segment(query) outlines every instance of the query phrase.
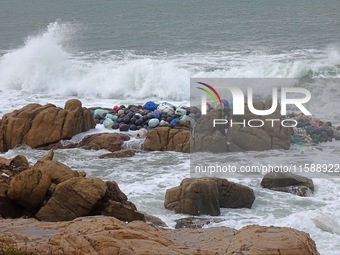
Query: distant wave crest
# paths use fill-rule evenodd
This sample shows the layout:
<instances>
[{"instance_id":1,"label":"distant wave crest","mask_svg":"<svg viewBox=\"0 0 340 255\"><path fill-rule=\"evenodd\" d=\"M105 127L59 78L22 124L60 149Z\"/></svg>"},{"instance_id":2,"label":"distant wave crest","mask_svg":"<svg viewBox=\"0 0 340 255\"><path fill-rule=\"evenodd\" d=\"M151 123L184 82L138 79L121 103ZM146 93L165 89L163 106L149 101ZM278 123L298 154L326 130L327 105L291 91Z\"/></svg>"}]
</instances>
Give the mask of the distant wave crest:
<instances>
[{"instance_id":1,"label":"distant wave crest","mask_svg":"<svg viewBox=\"0 0 340 255\"><path fill-rule=\"evenodd\" d=\"M286 77L296 78L305 77L340 77L340 50L335 46L331 46L327 49L322 50L310 49L283 52L275 54L270 54L263 52L219 52L180 54L176 55L160 54L141 55L132 51L127 54L123 52L108 54L103 57L93 57L92 53L69 52L64 45L70 35L75 37L78 33L73 33L74 27L70 24L55 22L48 25L45 31L37 35L29 37L22 47L3 54L0 58L0 88L8 88L35 93L70 95L82 97L93 97L127 99L143 99L152 98L172 100L189 100L189 77L214 77L218 78L229 77L273 78ZM118 58L113 54L119 54L123 56Z\"/></svg>"}]
</instances>

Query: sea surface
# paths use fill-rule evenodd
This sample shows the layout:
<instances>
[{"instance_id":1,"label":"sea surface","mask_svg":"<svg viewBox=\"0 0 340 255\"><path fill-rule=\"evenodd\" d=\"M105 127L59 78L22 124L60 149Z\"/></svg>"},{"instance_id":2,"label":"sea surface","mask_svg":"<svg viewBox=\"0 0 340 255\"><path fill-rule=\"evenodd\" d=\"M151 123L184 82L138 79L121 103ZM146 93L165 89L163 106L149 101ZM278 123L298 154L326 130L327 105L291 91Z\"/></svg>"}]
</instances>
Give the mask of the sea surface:
<instances>
[{"instance_id":1,"label":"sea surface","mask_svg":"<svg viewBox=\"0 0 340 255\"><path fill-rule=\"evenodd\" d=\"M51 103L63 107L68 98L79 98L86 107L102 106L111 107L117 104L142 104L150 99L159 102L167 101L176 104L189 104L190 88L190 78L294 78L302 80L323 78L332 79L340 78L340 2L336 0L318 1L314 0L286 1L269 0L213 1L194 0L178 1L152 0L136 1L78 0L72 1L32 0L28 1L10 0L0 0L0 116L30 103ZM88 151L72 149L55 151L55 158L77 170L85 170L89 176L96 176L108 180L114 179L139 209L159 217L171 227L175 225L174 220L185 216L166 210L163 205L165 189L178 185L183 178L189 177L189 155L173 152L142 152L129 159L97 159L104 151ZM262 189L260 185L261 176L250 178L244 177L230 180L248 185L255 190L256 199L252 209L222 209L220 218L223 222L207 225L239 228L251 224L290 226L310 233L322 255L340 255L340 236L317 228L311 219L317 214L327 216L336 221L340 216L340 178L314 178L315 192L312 196L304 198ZM280 151L235 153L225 156L231 164L334 163L340 163L340 142L332 142L313 147L294 146L288 151ZM321 82L309 87L314 102L308 106L315 117L340 125L340 90L338 82ZM0 155L8 158L23 153L33 163L46 152L20 147ZM100 124L88 133L106 131ZM138 146L141 142L134 139L127 146ZM86 134L81 134L73 138L75 142ZM333 232L340 232L333 223Z\"/></svg>"}]
</instances>

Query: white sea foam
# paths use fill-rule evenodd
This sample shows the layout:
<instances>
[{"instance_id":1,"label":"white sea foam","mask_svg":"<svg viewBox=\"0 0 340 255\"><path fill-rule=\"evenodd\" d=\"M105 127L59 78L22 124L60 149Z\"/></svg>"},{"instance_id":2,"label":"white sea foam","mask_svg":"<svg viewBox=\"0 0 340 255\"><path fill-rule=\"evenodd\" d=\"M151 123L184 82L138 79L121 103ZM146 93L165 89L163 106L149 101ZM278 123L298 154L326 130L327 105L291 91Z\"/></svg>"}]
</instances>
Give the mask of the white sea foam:
<instances>
[{"instance_id":1,"label":"white sea foam","mask_svg":"<svg viewBox=\"0 0 340 255\"><path fill-rule=\"evenodd\" d=\"M47 30L26 40L25 45L0 56L0 116L29 103L52 103L62 107L67 99L74 96L79 97L85 106L98 106L111 107L116 104L127 103L141 103L153 98L159 101L166 100L189 103L189 77L240 77L279 78L283 77L300 78L340 77L340 52L337 46L333 45L323 50L309 49L289 51L272 54L264 52L220 52L180 54L155 53L144 55L134 52L111 51L107 52L78 52L67 47L68 37L77 36L72 25L57 23L49 24ZM74 149L56 151L54 158L77 170L84 170L91 176L95 176L110 180L114 179L139 209L162 218L169 226L174 227L174 220L185 216L166 210L163 205L165 189L179 185L182 179L189 176L189 155L172 152L158 152L138 153L132 158L102 160L97 157L107 151L87 151ZM223 222L211 224L240 228L248 224L288 226L300 229L309 233L316 242L321 254L336 255L340 249L340 236L322 230L315 226L311 218L317 211L336 219L340 218L339 205L340 183L338 179L314 179L316 189L313 197L301 198L288 194L262 189L260 185L260 179L243 179L232 180L248 185L255 190L256 199L252 209L221 209ZM288 151L236 153L231 156L226 157L231 164L257 164L306 163L335 163L340 152L340 146L335 142L322 145L320 151L314 148L294 147ZM323 119L328 118L340 124L339 103L340 91L336 83L319 83L315 86L308 87L316 98L308 107L317 116ZM18 154L25 154L32 164L46 152L21 147L9 151L1 156L12 157ZM104 131L99 124L96 129L74 137L72 142L78 142L84 135Z\"/></svg>"},{"instance_id":2,"label":"white sea foam","mask_svg":"<svg viewBox=\"0 0 340 255\"><path fill-rule=\"evenodd\" d=\"M264 52L213 52L182 54L153 53L148 55L141 55L136 52L126 52L118 51L90 53L78 52L72 47L72 52L68 47L68 39L73 36L77 36L76 29L73 25L56 22L50 24L46 30L35 36L28 37L24 46L6 53L0 57L0 89L10 88L31 93L46 93L50 95L57 95L72 96L139 100L144 99L189 100L189 77L222 77L278 78L287 77L291 78L312 77L340 77L340 56L339 50L335 45L323 50L306 49L302 50L288 51L275 54L268 54Z\"/></svg>"}]
</instances>

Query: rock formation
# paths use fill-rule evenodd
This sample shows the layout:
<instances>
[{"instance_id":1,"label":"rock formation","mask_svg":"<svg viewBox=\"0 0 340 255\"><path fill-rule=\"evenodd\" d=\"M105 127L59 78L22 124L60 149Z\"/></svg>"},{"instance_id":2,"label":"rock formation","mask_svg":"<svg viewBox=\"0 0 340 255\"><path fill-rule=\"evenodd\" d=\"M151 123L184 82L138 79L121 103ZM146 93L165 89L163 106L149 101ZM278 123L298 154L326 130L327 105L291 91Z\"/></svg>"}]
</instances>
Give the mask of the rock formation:
<instances>
[{"instance_id":1,"label":"rock formation","mask_svg":"<svg viewBox=\"0 0 340 255\"><path fill-rule=\"evenodd\" d=\"M82 107L82 103L76 99L66 101L64 109L57 107L52 104L47 104L43 106L39 104L30 104L20 109L4 115L0 123L0 152L4 152L19 145L26 145L35 148L56 143L62 139L68 139L77 134L86 131L95 127L95 123L90 110Z\"/></svg>"}]
</instances>

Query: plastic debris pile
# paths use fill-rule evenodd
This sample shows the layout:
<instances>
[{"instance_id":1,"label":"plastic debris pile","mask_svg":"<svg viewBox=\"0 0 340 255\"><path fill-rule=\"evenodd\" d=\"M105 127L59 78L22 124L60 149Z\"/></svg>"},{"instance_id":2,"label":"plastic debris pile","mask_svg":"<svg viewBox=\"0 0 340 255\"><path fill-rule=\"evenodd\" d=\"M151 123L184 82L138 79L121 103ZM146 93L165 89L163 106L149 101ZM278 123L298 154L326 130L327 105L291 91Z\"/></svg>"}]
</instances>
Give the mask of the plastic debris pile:
<instances>
[{"instance_id":1,"label":"plastic debris pile","mask_svg":"<svg viewBox=\"0 0 340 255\"><path fill-rule=\"evenodd\" d=\"M334 127L330 121L324 122L320 120L310 116L306 116L302 114L297 114L293 113L289 115L291 119L295 119L297 122L297 126L292 129L291 143L299 145L316 145L320 143L327 142L332 142L334 138L336 140L340 140L340 127Z\"/></svg>"},{"instance_id":2,"label":"plastic debris pile","mask_svg":"<svg viewBox=\"0 0 340 255\"><path fill-rule=\"evenodd\" d=\"M195 125L195 121L201 116L200 110L196 107L188 107L181 105L177 107L167 102L157 104L151 101L147 101L144 105L132 105L126 106L122 105L120 106L116 105L111 109L104 109L102 108L93 110L93 115L97 124L103 124L105 128L112 129L116 129L120 131L135 131L144 128L148 130L160 126L174 126L180 120L188 121L192 127Z\"/></svg>"}]
</instances>

